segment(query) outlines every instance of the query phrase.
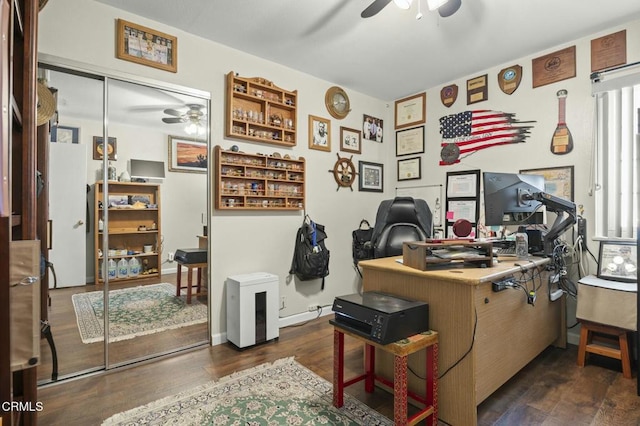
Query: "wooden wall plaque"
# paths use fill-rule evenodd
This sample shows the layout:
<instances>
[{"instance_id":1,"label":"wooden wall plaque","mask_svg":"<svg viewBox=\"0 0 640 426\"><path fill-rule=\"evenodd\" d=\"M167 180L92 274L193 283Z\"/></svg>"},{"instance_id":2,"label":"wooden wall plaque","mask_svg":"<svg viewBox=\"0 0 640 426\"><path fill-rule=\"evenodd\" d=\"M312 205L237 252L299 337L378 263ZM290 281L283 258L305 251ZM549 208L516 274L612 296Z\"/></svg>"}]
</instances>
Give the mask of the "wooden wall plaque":
<instances>
[{"instance_id":1,"label":"wooden wall plaque","mask_svg":"<svg viewBox=\"0 0 640 426\"><path fill-rule=\"evenodd\" d=\"M576 76L576 45L536 58L532 59L532 72L533 88L572 78Z\"/></svg>"},{"instance_id":2,"label":"wooden wall plaque","mask_svg":"<svg viewBox=\"0 0 640 426\"><path fill-rule=\"evenodd\" d=\"M626 29L618 32L595 39L591 41L591 71L593 72L620 65L626 64Z\"/></svg>"},{"instance_id":3,"label":"wooden wall plaque","mask_svg":"<svg viewBox=\"0 0 640 426\"><path fill-rule=\"evenodd\" d=\"M467 105L469 105L478 102L484 101L488 99L488 88L487 79L488 75L486 74L481 76L480 76L467 80Z\"/></svg>"}]
</instances>

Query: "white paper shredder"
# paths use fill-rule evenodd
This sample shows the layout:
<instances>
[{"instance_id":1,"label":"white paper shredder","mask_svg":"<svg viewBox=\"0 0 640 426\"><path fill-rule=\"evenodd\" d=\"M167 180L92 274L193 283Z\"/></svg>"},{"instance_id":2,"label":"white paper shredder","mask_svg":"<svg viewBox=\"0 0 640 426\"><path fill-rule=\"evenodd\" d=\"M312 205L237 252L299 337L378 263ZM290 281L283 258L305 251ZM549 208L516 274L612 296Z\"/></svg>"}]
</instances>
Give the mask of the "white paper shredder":
<instances>
[{"instance_id":1,"label":"white paper shredder","mask_svg":"<svg viewBox=\"0 0 640 426\"><path fill-rule=\"evenodd\" d=\"M229 276L226 281L227 339L237 347L242 348L279 338L279 280L277 276L266 272L257 272L248 274Z\"/></svg>"}]
</instances>

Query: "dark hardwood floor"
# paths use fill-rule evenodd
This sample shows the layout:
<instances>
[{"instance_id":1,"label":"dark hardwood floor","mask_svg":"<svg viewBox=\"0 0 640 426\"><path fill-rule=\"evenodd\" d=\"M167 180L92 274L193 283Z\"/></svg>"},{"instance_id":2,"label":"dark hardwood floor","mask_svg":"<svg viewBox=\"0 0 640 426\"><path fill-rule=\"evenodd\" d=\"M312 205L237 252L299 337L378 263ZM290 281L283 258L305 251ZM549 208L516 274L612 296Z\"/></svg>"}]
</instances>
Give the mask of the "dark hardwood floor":
<instances>
[{"instance_id":1,"label":"dark hardwood floor","mask_svg":"<svg viewBox=\"0 0 640 426\"><path fill-rule=\"evenodd\" d=\"M328 322L330 316L325 316L303 325L281 329L279 340L240 351L235 350L228 343L200 349L112 373L80 379L39 389L38 400L43 403L44 409L38 416L40 425L97 425L112 415L250 367L285 357L295 356L296 360L328 380L332 380L333 352L333 328ZM577 348L571 345L568 349L548 348L478 407L479 425L602 425L619 426L640 424L640 399L637 395L635 373L633 379L623 379L618 362L593 357L585 368L576 367ZM361 385L354 385L346 391L387 416L392 418L393 407L391 395L378 388L373 394L366 394ZM352 338L345 340L345 377L359 373L362 362L362 346Z\"/></svg>"}]
</instances>

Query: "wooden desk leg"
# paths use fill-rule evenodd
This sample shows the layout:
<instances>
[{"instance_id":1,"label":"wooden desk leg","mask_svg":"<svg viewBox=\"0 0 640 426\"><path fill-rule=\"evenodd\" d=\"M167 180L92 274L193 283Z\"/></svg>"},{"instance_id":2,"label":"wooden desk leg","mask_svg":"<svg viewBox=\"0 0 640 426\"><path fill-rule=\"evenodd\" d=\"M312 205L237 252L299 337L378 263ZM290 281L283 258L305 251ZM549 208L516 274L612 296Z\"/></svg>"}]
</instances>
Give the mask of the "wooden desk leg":
<instances>
[{"instance_id":1,"label":"wooden desk leg","mask_svg":"<svg viewBox=\"0 0 640 426\"><path fill-rule=\"evenodd\" d=\"M181 265L179 262L177 265L176 290L176 297L178 297L180 296L181 288Z\"/></svg>"},{"instance_id":2,"label":"wooden desk leg","mask_svg":"<svg viewBox=\"0 0 640 426\"><path fill-rule=\"evenodd\" d=\"M578 350L577 365L581 367L585 367L586 353L586 346L588 342L589 338L589 331L588 326L583 324L581 328L579 346Z\"/></svg>"},{"instance_id":3,"label":"wooden desk leg","mask_svg":"<svg viewBox=\"0 0 640 426\"><path fill-rule=\"evenodd\" d=\"M199 267L197 269L197 285L196 290L199 295L201 292L201 285L202 273L202 269L203 268Z\"/></svg>"},{"instance_id":4,"label":"wooden desk leg","mask_svg":"<svg viewBox=\"0 0 640 426\"><path fill-rule=\"evenodd\" d=\"M400 356L396 355L394 361L394 424L397 426L402 426L407 425L407 360L408 356Z\"/></svg>"},{"instance_id":5,"label":"wooden desk leg","mask_svg":"<svg viewBox=\"0 0 640 426\"><path fill-rule=\"evenodd\" d=\"M193 279L192 268L188 268L188 281L187 294L187 298L186 300L187 304L191 304L192 289Z\"/></svg>"},{"instance_id":6,"label":"wooden desk leg","mask_svg":"<svg viewBox=\"0 0 640 426\"><path fill-rule=\"evenodd\" d=\"M343 397L344 387L344 334L336 329L334 329L334 352L333 375L333 404L337 409L344 405Z\"/></svg>"},{"instance_id":7,"label":"wooden desk leg","mask_svg":"<svg viewBox=\"0 0 640 426\"><path fill-rule=\"evenodd\" d=\"M373 345L365 344L365 391L371 394L374 390L375 372L375 348Z\"/></svg>"},{"instance_id":8,"label":"wooden desk leg","mask_svg":"<svg viewBox=\"0 0 640 426\"><path fill-rule=\"evenodd\" d=\"M433 406L433 413L431 416L431 426L437 426L438 422L438 370L437 366L438 360L438 344L436 343L426 349L426 368L425 370L427 375L426 386L426 404ZM426 424L429 424L428 420Z\"/></svg>"}]
</instances>

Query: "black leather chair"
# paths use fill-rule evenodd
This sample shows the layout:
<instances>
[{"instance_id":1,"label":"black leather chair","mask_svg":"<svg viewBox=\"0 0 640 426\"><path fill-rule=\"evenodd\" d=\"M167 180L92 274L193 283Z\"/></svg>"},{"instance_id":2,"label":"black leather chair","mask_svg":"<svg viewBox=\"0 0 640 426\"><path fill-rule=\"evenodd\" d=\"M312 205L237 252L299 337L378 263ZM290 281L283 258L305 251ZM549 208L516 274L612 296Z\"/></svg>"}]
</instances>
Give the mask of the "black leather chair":
<instances>
[{"instance_id":1,"label":"black leather chair","mask_svg":"<svg viewBox=\"0 0 640 426\"><path fill-rule=\"evenodd\" d=\"M374 258L402 255L403 242L416 241L422 241L431 237L432 219L432 214L425 200L408 197L397 197L392 200L383 200L378 209L372 238L373 252Z\"/></svg>"}]
</instances>

